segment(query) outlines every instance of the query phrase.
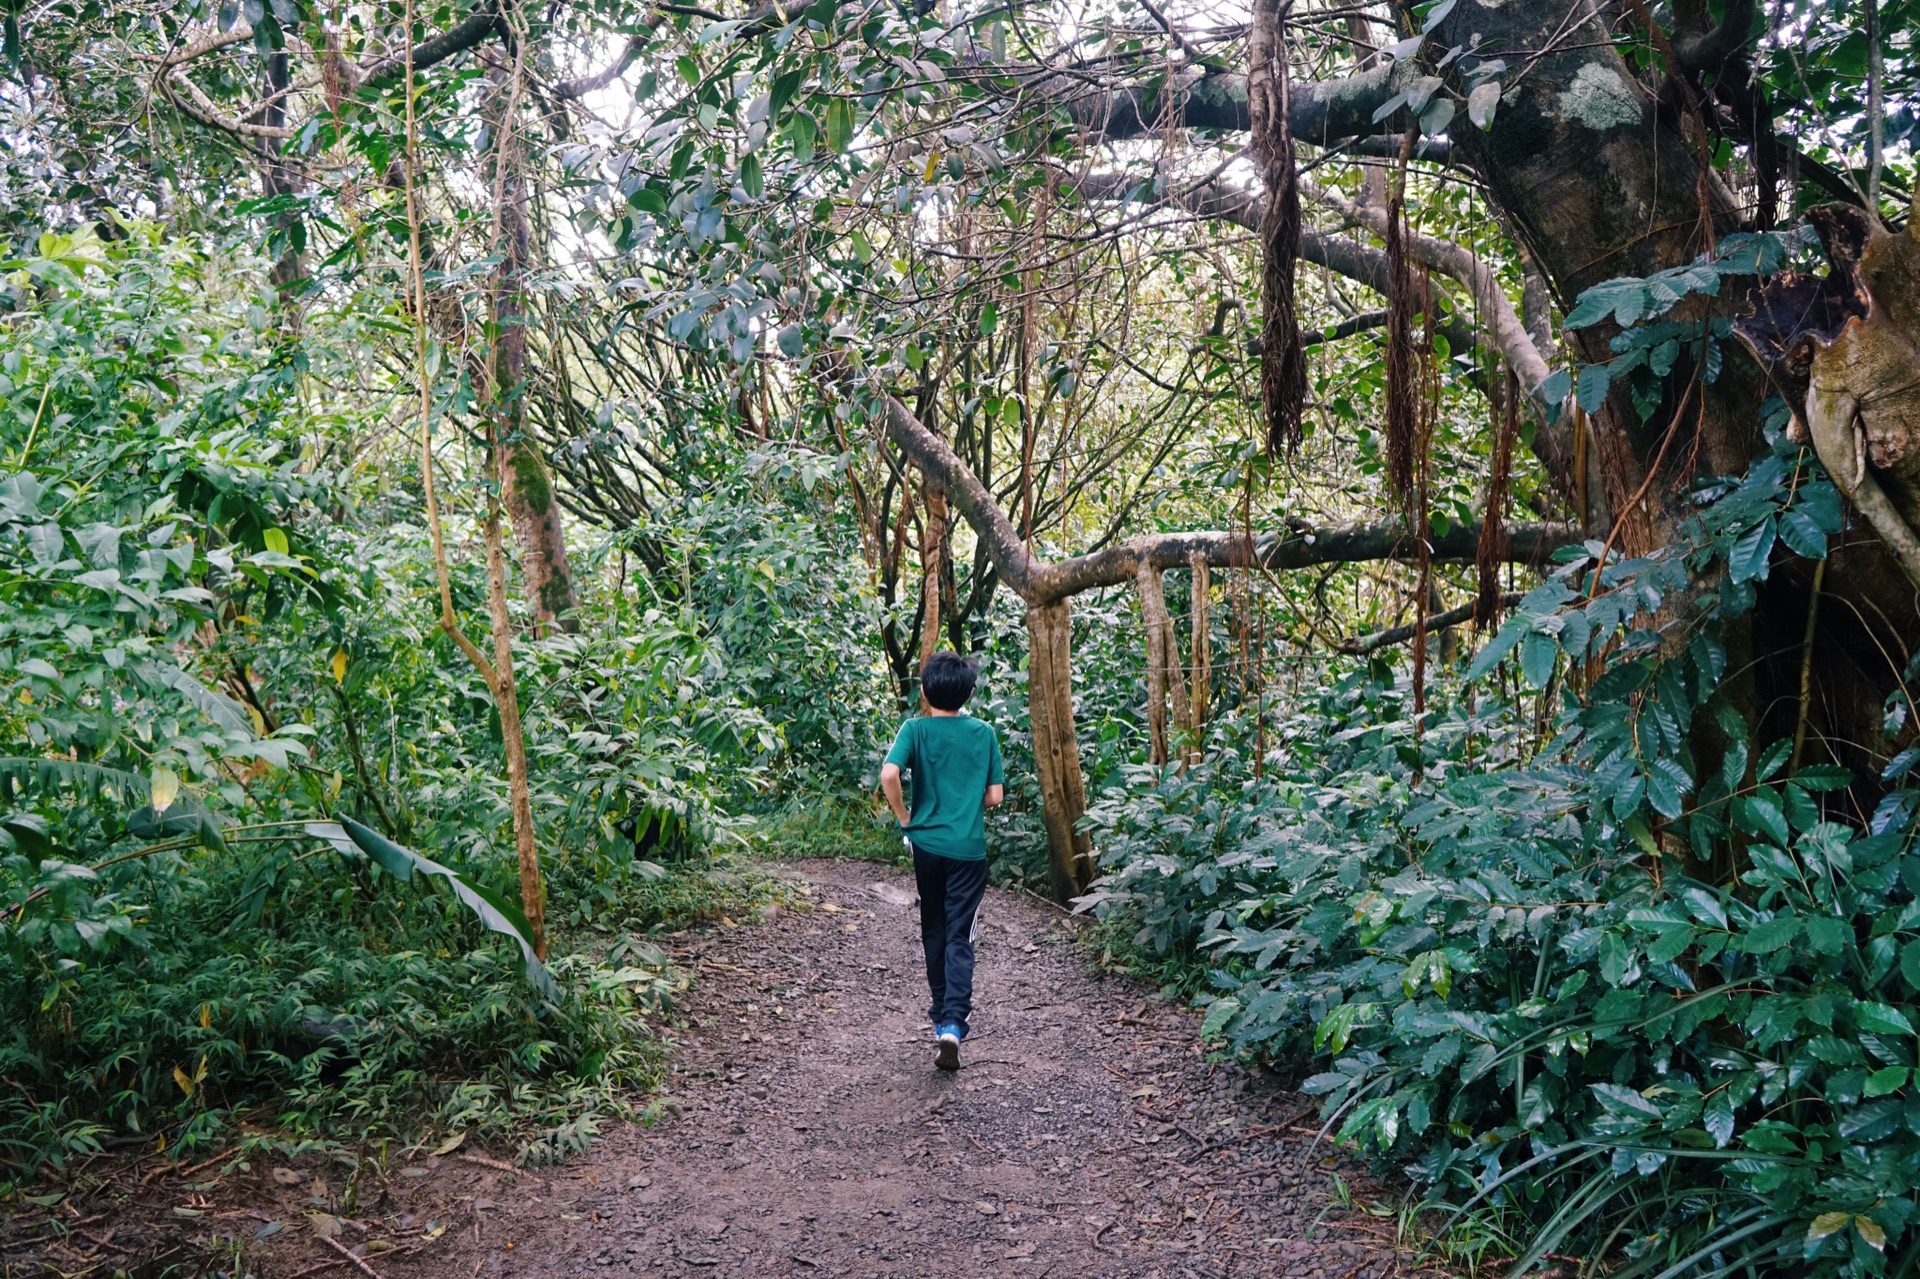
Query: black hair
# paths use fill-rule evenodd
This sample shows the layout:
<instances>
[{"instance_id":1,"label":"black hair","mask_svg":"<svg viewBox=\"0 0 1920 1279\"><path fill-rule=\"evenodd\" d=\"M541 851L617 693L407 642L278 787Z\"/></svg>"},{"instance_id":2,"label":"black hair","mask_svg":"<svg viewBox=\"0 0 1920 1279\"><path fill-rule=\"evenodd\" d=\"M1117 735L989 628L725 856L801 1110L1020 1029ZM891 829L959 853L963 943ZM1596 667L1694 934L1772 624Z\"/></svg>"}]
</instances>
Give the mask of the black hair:
<instances>
[{"instance_id":1,"label":"black hair","mask_svg":"<svg viewBox=\"0 0 1920 1279\"><path fill-rule=\"evenodd\" d=\"M958 711L968 701L976 686L977 672L975 665L954 652L935 652L924 664L921 673L922 692L931 706L942 711Z\"/></svg>"}]
</instances>

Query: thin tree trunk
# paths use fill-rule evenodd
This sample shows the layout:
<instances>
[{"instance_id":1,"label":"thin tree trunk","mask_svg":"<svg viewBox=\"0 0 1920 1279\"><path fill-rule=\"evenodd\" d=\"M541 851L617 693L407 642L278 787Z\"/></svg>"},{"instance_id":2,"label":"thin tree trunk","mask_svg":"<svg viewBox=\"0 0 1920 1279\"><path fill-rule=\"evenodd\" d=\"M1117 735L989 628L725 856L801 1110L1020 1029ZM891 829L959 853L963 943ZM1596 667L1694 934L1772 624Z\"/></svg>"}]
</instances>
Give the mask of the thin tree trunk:
<instances>
[{"instance_id":1,"label":"thin tree trunk","mask_svg":"<svg viewBox=\"0 0 1920 1279\"><path fill-rule=\"evenodd\" d=\"M495 693L508 769L509 792L523 907L532 930L536 955L544 961L548 955L544 920L544 885L535 839L527 762L511 648L512 634L507 598L506 570L497 499L489 495L483 528L487 560L489 611L494 653Z\"/></svg>"},{"instance_id":2,"label":"thin tree trunk","mask_svg":"<svg viewBox=\"0 0 1920 1279\"><path fill-rule=\"evenodd\" d=\"M490 369L496 428L493 441L493 462L502 502L520 548L523 585L538 629L577 630L577 601L567 554L561 513L553 494L551 477L536 443L526 431L528 307L524 283L532 262L527 214L526 155L518 117L524 90L524 37L516 31L511 61L490 73L485 110L493 139L495 232L493 249L500 257L493 288L495 339ZM507 23L521 25L517 7L503 14Z\"/></svg>"},{"instance_id":3,"label":"thin tree trunk","mask_svg":"<svg viewBox=\"0 0 1920 1279\"><path fill-rule=\"evenodd\" d=\"M1209 603L1210 589L1210 570L1204 557L1197 554L1190 559L1192 578L1191 591L1191 656L1192 666L1190 731L1196 739L1203 737L1208 721L1211 677Z\"/></svg>"},{"instance_id":4,"label":"thin tree trunk","mask_svg":"<svg viewBox=\"0 0 1920 1279\"><path fill-rule=\"evenodd\" d=\"M1167 658L1165 644L1168 627L1163 625L1166 615L1162 576L1143 560L1137 573L1137 586L1141 607L1147 652L1146 715L1149 737L1149 763L1162 768L1168 761L1167 686Z\"/></svg>"},{"instance_id":5,"label":"thin tree trunk","mask_svg":"<svg viewBox=\"0 0 1920 1279\"><path fill-rule=\"evenodd\" d=\"M920 629L919 661L923 667L938 648L941 615L943 563L946 552L948 509L945 491L929 483L924 492L925 520L921 550L923 620Z\"/></svg>"},{"instance_id":6,"label":"thin tree trunk","mask_svg":"<svg viewBox=\"0 0 1920 1279\"><path fill-rule=\"evenodd\" d=\"M1030 641L1028 683L1030 728L1044 806L1044 819L1049 841L1051 892L1062 904L1083 893L1094 876L1090 837L1074 828L1086 810L1085 786L1080 766L1071 695L1070 616L1068 604L1063 600L1031 607L1025 617Z\"/></svg>"},{"instance_id":7,"label":"thin tree trunk","mask_svg":"<svg viewBox=\"0 0 1920 1279\"><path fill-rule=\"evenodd\" d=\"M1172 758L1176 744L1183 764L1187 760L1191 712L1175 629L1166 605L1162 572L1143 560L1136 578L1145 625L1148 655L1148 713L1151 763L1162 767ZM1172 709L1172 722L1169 726L1169 702Z\"/></svg>"},{"instance_id":8,"label":"thin tree trunk","mask_svg":"<svg viewBox=\"0 0 1920 1279\"><path fill-rule=\"evenodd\" d=\"M460 628L453 606L449 571L435 483L431 431L432 398L428 362L426 304L417 175L417 131L414 107L412 46L409 42L406 65L405 199L409 226L409 275L414 313L420 424L422 481L440 602L440 626L481 675L500 712L524 908L536 956L543 960L548 956L544 920L544 889L533 836L529 783L511 656L505 588L505 568L496 501L489 496L483 528L488 560L489 606L496 661L491 661ZM411 0L406 7L406 27L412 32L414 14Z\"/></svg>"}]
</instances>

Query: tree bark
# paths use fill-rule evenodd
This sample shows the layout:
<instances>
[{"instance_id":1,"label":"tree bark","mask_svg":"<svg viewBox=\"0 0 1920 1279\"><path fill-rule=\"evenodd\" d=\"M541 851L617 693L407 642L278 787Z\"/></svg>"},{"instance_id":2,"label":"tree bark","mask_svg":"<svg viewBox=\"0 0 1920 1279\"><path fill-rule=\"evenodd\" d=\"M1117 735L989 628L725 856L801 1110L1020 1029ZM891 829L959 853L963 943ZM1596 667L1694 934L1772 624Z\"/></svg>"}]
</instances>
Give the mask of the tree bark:
<instances>
[{"instance_id":1,"label":"tree bark","mask_svg":"<svg viewBox=\"0 0 1920 1279\"><path fill-rule=\"evenodd\" d=\"M493 649L494 695L499 715L508 771L510 803L523 907L532 931L535 953L543 962L547 957L547 939L544 921L544 883L536 843L530 796L530 781L513 664L511 619L508 611L505 558L496 499L489 499L483 525L487 562L489 615Z\"/></svg>"},{"instance_id":2,"label":"tree bark","mask_svg":"<svg viewBox=\"0 0 1920 1279\"><path fill-rule=\"evenodd\" d=\"M1192 665L1190 726L1195 739L1203 738L1208 721L1212 671L1211 665L1209 604L1211 583L1208 562L1203 552L1193 551L1188 559L1191 572L1191 635L1190 652Z\"/></svg>"},{"instance_id":3,"label":"tree bark","mask_svg":"<svg viewBox=\"0 0 1920 1279\"><path fill-rule=\"evenodd\" d=\"M1029 637L1028 697L1031 740L1041 789L1049 849L1050 886L1054 900L1065 903L1085 892L1093 877L1094 862L1089 835L1075 828L1086 811L1085 785L1079 758L1072 703L1069 605L1064 599L1030 607L1025 619Z\"/></svg>"},{"instance_id":4,"label":"tree bark","mask_svg":"<svg viewBox=\"0 0 1920 1279\"><path fill-rule=\"evenodd\" d=\"M919 661L923 667L938 648L942 600L943 570L947 537L947 504L944 492L936 485L929 483L924 492L925 522L921 550L922 588L922 618L920 636Z\"/></svg>"},{"instance_id":5,"label":"tree bark","mask_svg":"<svg viewBox=\"0 0 1920 1279\"><path fill-rule=\"evenodd\" d=\"M1149 760L1153 765L1164 767L1170 760L1172 742L1178 741L1183 758L1190 714L1175 632L1165 601L1163 573L1144 560L1137 570L1136 583L1141 606L1147 653L1147 719L1149 730ZM1172 734L1168 723L1170 700L1173 708Z\"/></svg>"},{"instance_id":6,"label":"tree bark","mask_svg":"<svg viewBox=\"0 0 1920 1279\"><path fill-rule=\"evenodd\" d=\"M490 372L493 412L492 460L502 502L519 546L523 585L538 631L577 629L577 602L568 560L561 511L554 497L550 474L527 427L527 338L529 319L525 281L532 262L527 215L526 156L517 112L524 92L520 51L512 59L490 73L485 111L493 142L495 225L495 251L501 258L493 280L494 343Z\"/></svg>"},{"instance_id":7,"label":"tree bark","mask_svg":"<svg viewBox=\"0 0 1920 1279\"><path fill-rule=\"evenodd\" d=\"M408 278L415 328L415 371L417 379L423 491L440 603L439 625L483 678L499 712L509 777L510 802L523 901L536 957L544 961L548 952L544 921L544 886L534 837L529 780L511 656L511 634L506 600L505 559L500 537L497 499L489 494L482 523L487 562L489 612L495 656L492 662L461 629L454 609L449 569L435 483L431 429L433 388L428 368L427 307L420 207L413 62L410 52L405 62L405 204L409 229ZM412 30L413 3L407 0L407 29Z\"/></svg>"}]
</instances>

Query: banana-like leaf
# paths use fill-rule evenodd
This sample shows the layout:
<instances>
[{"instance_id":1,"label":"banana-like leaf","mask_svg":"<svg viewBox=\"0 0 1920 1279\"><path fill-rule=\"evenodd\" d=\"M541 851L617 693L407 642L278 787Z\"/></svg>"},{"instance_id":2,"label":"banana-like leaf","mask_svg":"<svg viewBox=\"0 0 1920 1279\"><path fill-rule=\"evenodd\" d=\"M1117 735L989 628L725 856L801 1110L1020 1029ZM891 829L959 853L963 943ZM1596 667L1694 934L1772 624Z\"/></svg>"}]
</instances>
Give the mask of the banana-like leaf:
<instances>
[{"instance_id":1,"label":"banana-like leaf","mask_svg":"<svg viewBox=\"0 0 1920 1279\"><path fill-rule=\"evenodd\" d=\"M122 804L131 799L146 801L149 795L149 780L145 775L89 763L37 757L0 757L0 797L10 797L15 789L41 791L71 788L97 795L103 791Z\"/></svg>"},{"instance_id":2,"label":"banana-like leaf","mask_svg":"<svg viewBox=\"0 0 1920 1279\"><path fill-rule=\"evenodd\" d=\"M310 836L327 841L346 856L366 856L405 883L417 872L444 877L455 896L490 930L511 937L520 947L529 982L547 999L559 1001L561 994L557 983L535 954L531 926L521 909L498 893L441 864L399 844L349 817L337 822L309 822L304 829Z\"/></svg>"}]
</instances>

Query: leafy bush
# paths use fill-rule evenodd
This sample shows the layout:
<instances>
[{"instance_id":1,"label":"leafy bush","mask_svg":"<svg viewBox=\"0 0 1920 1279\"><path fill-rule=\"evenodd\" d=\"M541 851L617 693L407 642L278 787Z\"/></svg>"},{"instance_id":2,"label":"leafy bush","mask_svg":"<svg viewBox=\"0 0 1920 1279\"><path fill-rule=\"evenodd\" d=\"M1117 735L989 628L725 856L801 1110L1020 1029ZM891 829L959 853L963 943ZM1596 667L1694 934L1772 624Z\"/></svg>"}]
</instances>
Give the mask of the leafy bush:
<instances>
[{"instance_id":1,"label":"leafy bush","mask_svg":"<svg viewBox=\"0 0 1920 1279\"><path fill-rule=\"evenodd\" d=\"M387 374L371 357L388 300L376 295L311 305L297 340L276 328L264 263L128 223L126 240L46 236L24 269L40 282L0 324L0 557L0 668L13 695L0 701L0 1077L0 1158L12 1179L116 1141L193 1150L224 1139L237 1113L333 1140L452 1127L522 1144L525 1158L556 1157L589 1138L598 1114L624 1114L657 1075L650 1020L677 980L641 932L754 909L776 890L710 856L734 837L728 807L758 793L780 729L747 701L724 644L680 612L613 608L580 635L515 640L540 842L546 857L557 956L530 986L517 949L475 926L482 916L513 936L519 894L498 719L484 685L437 627L437 589L421 514L387 474L340 463L379 411L320 388L380 385ZM475 629L485 587L477 564L455 559L454 607ZM345 835L357 820L415 853Z\"/></svg>"}]
</instances>

